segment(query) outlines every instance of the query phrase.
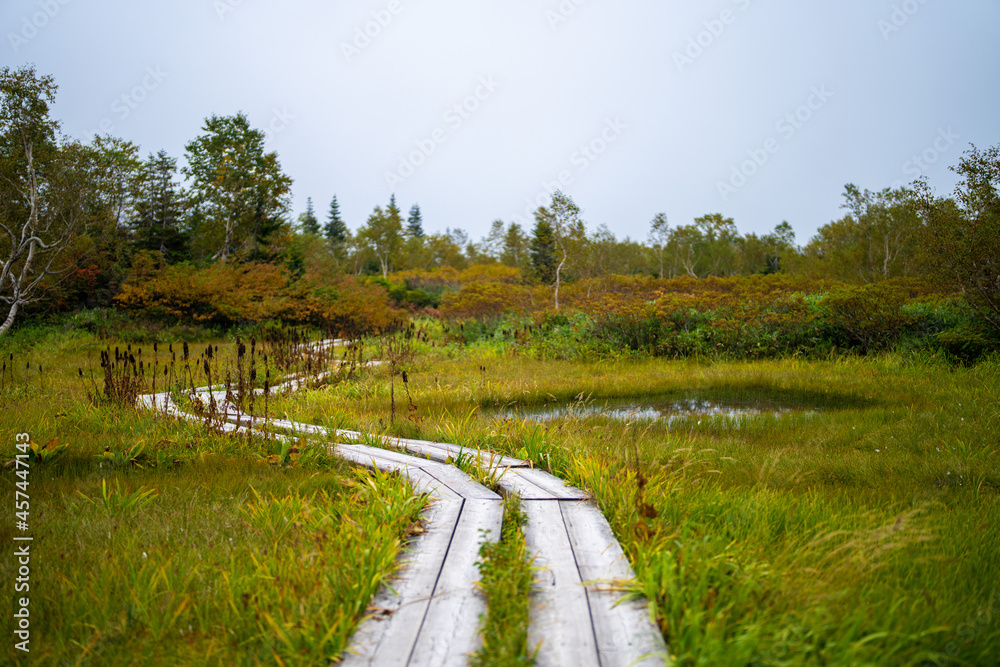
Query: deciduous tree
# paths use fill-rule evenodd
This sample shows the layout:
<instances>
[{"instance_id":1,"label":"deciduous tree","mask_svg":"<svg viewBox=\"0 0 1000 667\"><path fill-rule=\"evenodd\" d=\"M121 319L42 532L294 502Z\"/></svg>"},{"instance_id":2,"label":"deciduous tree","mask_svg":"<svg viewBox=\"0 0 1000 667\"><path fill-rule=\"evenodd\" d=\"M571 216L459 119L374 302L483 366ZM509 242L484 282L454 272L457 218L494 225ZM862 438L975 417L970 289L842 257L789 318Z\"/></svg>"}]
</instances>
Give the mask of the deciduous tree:
<instances>
[{"instance_id":1,"label":"deciduous tree","mask_svg":"<svg viewBox=\"0 0 1000 667\"><path fill-rule=\"evenodd\" d=\"M981 151L973 146L952 169L960 178L952 198L937 198L924 181L919 186L922 221L919 236L923 259L940 284L960 291L985 320L1000 332L1000 145Z\"/></svg>"},{"instance_id":2,"label":"deciduous tree","mask_svg":"<svg viewBox=\"0 0 1000 667\"><path fill-rule=\"evenodd\" d=\"M51 76L39 76L32 66L14 70L5 67L0 72L0 262L0 301L8 308L0 327L0 335L9 330L22 306L41 299L47 290L78 265L69 251L85 221L87 199L91 192L95 165L93 150L72 141L59 141L58 123L49 116L57 88Z\"/></svg>"},{"instance_id":3,"label":"deciduous tree","mask_svg":"<svg viewBox=\"0 0 1000 667\"><path fill-rule=\"evenodd\" d=\"M186 145L187 164L182 171L191 181L191 190L200 212L199 221L205 226L197 232L211 243L213 257L225 264L235 251L253 256L261 254L259 246L268 243L272 234L279 228L290 207L290 191L292 180L282 172L277 153L264 151L264 132L251 128L246 116L241 113L234 116L210 116L203 127L205 133Z\"/></svg>"},{"instance_id":4,"label":"deciduous tree","mask_svg":"<svg viewBox=\"0 0 1000 667\"><path fill-rule=\"evenodd\" d=\"M393 197L387 210L380 206L376 206L364 225L358 231L356 236L358 243L372 253L377 260L383 277L387 277L396 256L402 246L402 226L400 217Z\"/></svg>"}]
</instances>

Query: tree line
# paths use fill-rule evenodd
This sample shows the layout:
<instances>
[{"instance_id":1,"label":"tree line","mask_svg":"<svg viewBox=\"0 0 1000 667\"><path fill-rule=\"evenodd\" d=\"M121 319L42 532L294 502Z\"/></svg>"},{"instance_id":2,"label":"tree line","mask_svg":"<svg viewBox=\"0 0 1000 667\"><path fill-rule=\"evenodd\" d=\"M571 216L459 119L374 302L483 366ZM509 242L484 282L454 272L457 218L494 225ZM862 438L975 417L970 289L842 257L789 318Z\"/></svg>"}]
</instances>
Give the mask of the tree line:
<instances>
[{"instance_id":1,"label":"tree line","mask_svg":"<svg viewBox=\"0 0 1000 667\"><path fill-rule=\"evenodd\" d=\"M99 135L87 144L62 134L50 111L57 89L53 78L26 67L0 70L0 301L5 305L0 334L8 330L20 312L35 313L86 306L110 305L141 254L147 271L151 255L157 265L282 265L294 278L319 265L325 273L388 278L405 270L497 264L517 269L524 282L551 285L556 309L564 283L614 274L655 276L660 279L783 273L864 283L902 277L924 277L960 292L1000 329L1000 220L997 191L1000 184L1000 148L971 149L954 169L962 179L953 197L938 197L924 182L872 192L849 183L843 192L843 217L823 226L805 245L798 245L791 224L782 220L769 234L740 233L733 219L712 212L685 224L671 225L665 212L653 216L645 240L619 239L606 225L588 226L577 203L560 191L535 211L532 229L495 219L484 237L474 241L462 228L427 233L419 204L413 203L405 217L394 194L352 232L344 220L336 194L320 220L310 197L304 212L293 218L291 199L292 180L283 170L277 153L266 151L264 132L251 126L245 114L207 117L200 135L185 145L184 166L163 150L142 157L140 147L123 139Z\"/></svg>"}]
</instances>

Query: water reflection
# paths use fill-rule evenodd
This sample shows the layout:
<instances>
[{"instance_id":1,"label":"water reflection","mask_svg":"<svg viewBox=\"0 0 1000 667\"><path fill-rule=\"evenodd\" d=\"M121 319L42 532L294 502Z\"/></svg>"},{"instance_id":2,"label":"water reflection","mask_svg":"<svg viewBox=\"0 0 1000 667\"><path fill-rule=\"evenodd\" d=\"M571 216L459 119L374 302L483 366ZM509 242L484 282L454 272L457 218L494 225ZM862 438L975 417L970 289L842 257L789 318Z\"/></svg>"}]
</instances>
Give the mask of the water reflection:
<instances>
[{"instance_id":1,"label":"water reflection","mask_svg":"<svg viewBox=\"0 0 1000 667\"><path fill-rule=\"evenodd\" d=\"M814 414L815 410L805 411L767 401L745 402L730 402L700 398L681 399L594 401L580 401L553 403L541 406L518 406L502 411L504 417L542 421L548 421L569 417L581 418L598 415L621 421L654 421L665 422L668 427L679 421L709 419L737 424L742 419L750 417L771 416L777 417L789 413Z\"/></svg>"}]
</instances>

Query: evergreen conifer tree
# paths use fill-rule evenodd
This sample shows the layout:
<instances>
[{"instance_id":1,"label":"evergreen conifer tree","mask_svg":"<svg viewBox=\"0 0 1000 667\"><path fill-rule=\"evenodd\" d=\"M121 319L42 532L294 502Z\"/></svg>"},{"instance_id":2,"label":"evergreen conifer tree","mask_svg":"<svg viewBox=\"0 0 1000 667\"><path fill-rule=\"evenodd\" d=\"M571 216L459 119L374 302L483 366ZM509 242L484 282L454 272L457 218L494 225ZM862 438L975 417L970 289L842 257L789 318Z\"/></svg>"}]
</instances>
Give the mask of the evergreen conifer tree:
<instances>
[{"instance_id":1,"label":"evergreen conifer tree","mask_svg":"<svg viewBox=\"0 0 1000 667\"><path fill-rule=\"evenodd\" d=\"M311 197L307 199L307 208L305 212L299 216L299 221L302 232L311 235L320 235L320 227L318 219L316 217Z\"/></svg>"},{"instance_id":2,"label":"evergreen conifer tree","mask_svg":"<svg viewBox=\"0 0 1000 667\"><path fill-rule=\"evenodd\" d=\"M540 207L535 214L536 223L533 233L530 246L531 264L536 277L540 282L548 284L555 282L556 272L556 244L555 231L551 221L552 216L546 207Z\"/></svg>"},{"instance_id":3,"label":"evergreen conifer tree","mask_svg":"<svg viewBox=\"0 0 1000 667\"><path fill-rule=\"evenodd\" d=\"M177 169L177 160L168 156L167 151L160 150L154 157L151 153L142 168L141 193L136 205L136 216L134 225L137 247L147 250L160 251L171 263L187 259L189 238L181 223L183 218L183 195L174 179Z\"/></svg>"},{"instance_id":4,"label":"evergreen conifer tree","mask_svg":"<svg viewBox=\"0 0 1000 667\"><path fill-rule=\"evenodd\" d=\"M336 195L334 195L331 202L327 221L324 227L324 235L333 247L338 247L348 240L348 230L341 216L339 204Z\"/></svg>"},{"instance_id":5,"label":"evergreen conifer tree","mask_svg":"<svg viewBox=\"0 0 1000 667\"><path fill-rule=\"evenodd\" d=\"M414 203L410 210L407 225L406 233L411 238L424 238L424 232L422 224L422 215L418 204Z\"/></svg>"}]
</instances>

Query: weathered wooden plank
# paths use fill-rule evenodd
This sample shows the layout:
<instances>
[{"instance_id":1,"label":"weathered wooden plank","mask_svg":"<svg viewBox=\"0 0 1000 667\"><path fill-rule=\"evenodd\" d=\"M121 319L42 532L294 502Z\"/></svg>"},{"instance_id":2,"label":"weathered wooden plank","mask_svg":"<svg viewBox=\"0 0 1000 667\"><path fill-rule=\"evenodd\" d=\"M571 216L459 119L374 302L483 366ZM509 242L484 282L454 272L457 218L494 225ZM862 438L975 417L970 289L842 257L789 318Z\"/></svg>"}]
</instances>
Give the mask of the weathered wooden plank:
<instances>
[{"instance_id":1,"label":"weathered wooden plank","mask_svg":"<svg viewBox=\"0 0 1000 667\"><path fill-rule=\"evenodd\" d=\"M430 605L409 663L411 667L459 666L467 664L469 655L479 648L481 641L478 630L480 616L486 612L486 601L476 586L479 576L477 562L481 545L486 541L499 540L503 511L502 501L498 498L491 500L466 500Z\"/></svg>"},{"instance_id":2,"label":"weathered wooden plank","mask_svg":"<svg viewBox=\"0 0 1000 667\"><path fill-rule=\"evenodd\" d=\"M580 501L588 495L543 471L529 469L527 462L443 443L391 438L385 444L408 449L418 457L363 445L335 445L337 453L362 465L405 473L417 491L434 495L435 501L425 512L425 530L399 558L403 566L391 588L385 586L373 601L374 615L361 625L351 642L355 654L347 657L346 664L459 665L478 647L478 620L486 605L476 588L478 552L483 539L498 539L503 509L498 497L446 462L462 455L478 457L480 464L505 468L500 484L506 491L521 494L528 519L525 538L540 570L534 588L529 642L539 645L538 665L658 665L670 660L664 643L643 601L622 602L623 595L615 584L635 577L605 518L595 506ZM219 425L224 432L250 433L249 418L225 402L225 392L205 387L202 401L214 397L228 423ZM166 393L140 398L142 404L192 421L202 418L182 412ZM271 420L270 425L302 435L327 436L328 428L285 420ZM302 377L287 378L281 389L301 387ZM292 440L292 436L272 435L279 440ZM360 439L360 433L336 432ZM255 419L253 432L263 424Z\"/></svg>"},{"instance_id":3,"label":"weathered wooden plank","mask_svg":"<svg viewBox=\"0 0 1000 667\"><path fill-rule=\"evenodd\" d=\"M586 590L582 584L564 522L556 501L525 501L520 504L528 519L524 530L526 543L539 569L532 592L532 606L528 633L529 649L538 646L537 665L541 667L572 665L598 665L598 655Z\"/></svg>"},{"instance_id":4,"label":"weathered wooden plank","mask_svg":"<svg viewBox=\"0 0 1000 667\"><path fill-rule=\"evenodd\" d=\"M408 665L412 651L422 631L423 622L448 553L454 532L462 512L463 500L436 501L424 516L425 533L415 538L401 559L401 566L397 576L377 593L369 607L370 614L359 626L352 638L342 664L351 667L363 665Z\"/></svg>"},{"instance_id":5,"label":"weathered wooden plank","mask_svg":"<svg viewBox=\"0 0 1000 667\"><path fill-rule=\"evenodd\" d=\"M516 469L506 470L503 476L499 479L498 484L503 492L507 495L516 495L520 496L522 500L531 500L535 501L548 500L559 500L552 494L533 483L530 479L516 474Z\"/></svg>"},{"instance_id":6,"label":"weathered wooden plank","mask_svg":"<svg viewBox=\"0 0 1000 667\"><path fill-rule=\"evenodd\" d=\"M445 485L466 499L482 500L496 500L500 498L497 494L476 482L465 473L451 465L443 464L428 460L424 462L426 472L439 480L441 484Z\"/></svg>"},{"instance_id":7,"label":"weathered wooden plank","mask_svg":"<svg viewBox=\"0 0 1000 667\"><path fill-rule=\"evenodd\" d=\"M580 574L586 585L593 624L602 667L616 667L665 665L669 660L666 644L652 620L647 602L643 600L624 601L624 593L621 589L622 584L633 581L635 576L608 522L596 506L588 502L565 501L558 503L564 520Z\"/></svg>"},{"instance_id":8,"label":"weathered wooden plank","mask_svg":"<svg viewBox=\"0 0 1000 667\"><path fill-rule=\"evenodd\" d=\"M449 459L453 462L458 460L460 456L479 458L480 465L484 466L504 468L512 467L517 468L530 466L526 461L482 450L466 448L447 443L399 438L392 438L391 443L395 445L443 463L447 463Z\"/></svg>"},{"instance_id":9,"label":"weathered wooden plank","mask_svg":"<svg viewBox=\"0 0 1000 667\"><path fill-rule=\"evenodd\" d=\"M589 497L586 493L563 482L549 473L535 469L513 468L506 471L499 481L501 487L507 492L519 493L524 500L582 500Z\"/></svg>"},{"instance_id":10,"label":"weathered wooden plank","mask_svg":"<svg viewBox=\"0 0 1000 667\"><path fill-rule=\"evenodd\" d=\"M357 456L366 456L377 461L390 461L410 467L426 467L434 463L398 452L378 448L370 447L366 445L338 445L338 451L348 451Z\"/></svg>"}]
</instances>

